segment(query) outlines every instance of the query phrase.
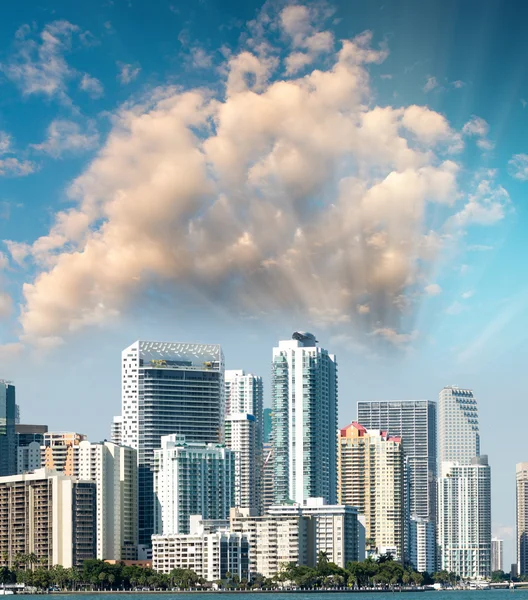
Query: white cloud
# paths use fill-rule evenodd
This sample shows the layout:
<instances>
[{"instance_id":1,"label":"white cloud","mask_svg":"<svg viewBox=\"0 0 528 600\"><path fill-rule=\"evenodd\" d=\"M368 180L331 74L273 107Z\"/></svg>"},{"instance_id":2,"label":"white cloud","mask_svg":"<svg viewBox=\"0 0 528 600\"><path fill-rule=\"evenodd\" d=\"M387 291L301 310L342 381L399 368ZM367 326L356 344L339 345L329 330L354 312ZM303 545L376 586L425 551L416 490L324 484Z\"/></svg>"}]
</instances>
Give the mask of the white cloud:
<instances>
[{"instance_id":1,"label":"white cloud","mask_svg":"<svg viewBox=\"0 0 528 600\"><path fill-rule=\"evenodd\" d=\"M439 87L438 81L437 81L436 77L432 76L428 76L425 84L423 90L427 93Z\"/></svg>"},{"instance_id":2,"label":"white cloud","mask_svg":"<svg viewBox=\"0 0 528 600\"><path fill-rule=\"evenodd\" d=\"M32 146L35 150L43 152L57 158L66 153L77 154L92 149L97 146L99 138L98 133L94 130L93 125L89 125L85 131L82 130L79 124L72 121L56 119L50 124L47 131L47 139L43 142Z\"/></svg>"},{"instance_id":3,"label":"white cloud","mask_svg":"<svg viewBox=\"0 0 528 600\"><path fill-rule=\"evenodd\" d=\"M494 143L487 138L489 131L489 125L483 118L473 115L469 121L463 126L462 133L467 136L472 137L476 137L477 139L476 143L479 148L485 151L488 151L494 149Z\"/></svg>"},{"instance_id":4,"label":"white cloud","mask_svg":"<svg viewBox=\"0 0 528 600\"><path fill-rule=\"evenodd\" d=\"M10 149L11 143L11 137L6 132L2 131L0 131L0 155L8 153Z\"/></svg>"},{"instance_id":5,"label":"white cloud","mask_svg":"<svg viewBox=\"0 0 528 600\"><path fill-rule=\"evenodd\" d=\"M126 85L130 83L135 80L138 76L141 70L140 66L136 64L129 64L118 62L117 65L119 69L118 79L122 84Z\"/></svg>"},{"instance_id":6,"label":"white cloud","mask_svg":"<svg viewBox=\"0 0 528 600\"><path fill-rule=\"evenodd\" d=\"M202 48L198 46L194 46L196 47L191 48L191 63L193 67L206 69L212 67L213 61L212 55L208 53Z\"/></svg>"},{"instance_id":7,"label":"white cloud","mask_svg":"<svg viewBox=\"0 0 528 600\"><path fill-rule=\"evenodd\" d=\"M9 261L6 255L2 252L0 252L0 271L4 270L8 265L9 263Z\"/></svg>"},{"instance_id":8,"label":"white cloud","mask_svg":"<svg viewBox=\"0 0 528 600\"><path fill-rule=\"evenodd\" d=\"M99 80L85 73L82 77L79 85L80 89L84 91L89 94L93 98L101 98L104 94L104 88Z\"/></svg>"},{"instance_id":9,"label":"white cloud","mask_svg":"<svg viewBox=\"0 0 528 600\"><path fill-rule=\"evenodd\" d=\"M452 222L459 227L464 227L470 225L478 225L487 226L492 225L503 219L510 204L510 198L508 193L502 186L494 184L492 180L488 179L483 179L478 184L474 192L469 195L468 201L462 210L453 217Z\"/></svg>"},{"instance_id":10,"label":"white cloud","mask_svg":"<svg viewBox=\"0 0 528 600\"><path fill-rule=\"evenodd\" d=\"M0 176L7 176L16 177L29 175L36 170L35 164L27 160L23 160L13 157L7 157L5 158L0 158Z\"/></svg>"},{"instance_id":11,"label":"white cloud","mask_svg":"<svg viewBox=\"0 0 528 600\"><path fill-rule=\"evenodd\" d=\"M472 298L470 297L474 296L474 291L470 290L463 293L462 293L461 297L466 300L467 299Z\"/></svg>"},{"instance_id":12,"label":"white cloud","mask_svg":"<svg viewBox=\"0 0 528 600\"><path fill-rule=\"evenodd\" d=\"M466 85L464 81L458 80L456 80L450 83L456 89L460 89L464 87Z\"/></svg>"},{"instance_id":13,"label":"white cloud","mask_svg":"<svg viewBox=\"0 0 528 600\"><path fill-rule=\"evenodd\" d=\"M376 336L384 340L394 346L397 347L407 346L411 342L416 340L418 336L418 332L415 330L409 333L399 333L395 330L388 327L374 329L372 333L373 336Z\"/></svg>"},{"instance_id":14,"label":"white cloud","mask_svg":"<svg viewBox=\"0 0 528 600\"><path fill-rule=\"evenodd\" d=\"M425 293L429 296L437 296L437 295L441 294L442 290L439 284L434 283L427 285L424 289Z\"/></svg>"},{"instance_id":15,"label":"white cloud","mask_svg":"<svg viewBox=\"0 0 528 600\"><path fill-rule=\"evenodd\" d=\"M528 154L519 153L521 154L516 154L510 159L509 163L509 171L511 176L522 181L528 181Z\"/></svg>"}]
</instances>

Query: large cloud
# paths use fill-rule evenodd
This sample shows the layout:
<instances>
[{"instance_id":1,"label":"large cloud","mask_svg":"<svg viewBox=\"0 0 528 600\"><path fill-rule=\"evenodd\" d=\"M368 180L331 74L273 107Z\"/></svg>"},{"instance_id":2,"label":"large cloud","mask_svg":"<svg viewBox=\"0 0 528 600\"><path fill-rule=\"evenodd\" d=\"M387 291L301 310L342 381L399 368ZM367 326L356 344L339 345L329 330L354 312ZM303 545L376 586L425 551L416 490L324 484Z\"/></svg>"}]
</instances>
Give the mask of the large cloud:
<instances>
[{"instance_id":1,"label":"large cloud","mask_svg":"<svg viewBox=\"0 0 528 600\"><path fill-rule=\"evenodd\" d=\"M76 206L58 214L49 234L23 250L43 268L34 281L24 286L25 304L20 318L27 339L53 338L116 314L153 282L180 289L193 289L234 311L252 314L277 310L297 312L324 326L364 328L372 340L381 338L398 346L416 338L414 329L402 330L401 312L410 309L405 297L423 294L428 261L434 260L442 233L430 231L427 204L438 204L449 213L457 198L457 165L452 156L462 147L461 134L453 131L443 116L420 105L403 108L373 106L367 64L382 62L387 51L372 48L370 32L341 43L328 68L313 69L300 79L280 75L292 71L290 56L301 48L314 61L318 51L329 51L333 36L311 39L319 33L302 7L292 7L278 17L279 26L291 37L291 53L280 63L277 53L243 51L231 56L226 68L226 96L220 99L207 90L156 90L148 102L120 111L107 141L91 165L73 183L69 193ZM314 51L317 40L323 45Z\"/></svg>"}]
</instances>

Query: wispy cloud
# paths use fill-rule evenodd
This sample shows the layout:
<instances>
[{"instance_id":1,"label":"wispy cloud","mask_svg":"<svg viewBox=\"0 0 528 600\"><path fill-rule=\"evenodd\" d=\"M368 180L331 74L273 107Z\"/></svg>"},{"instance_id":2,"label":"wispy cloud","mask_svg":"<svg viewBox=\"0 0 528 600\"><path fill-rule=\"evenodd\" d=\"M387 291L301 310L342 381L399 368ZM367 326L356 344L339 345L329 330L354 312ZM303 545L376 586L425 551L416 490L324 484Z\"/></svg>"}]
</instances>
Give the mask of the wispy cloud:
<instances>
[{"instance_id":1,"label":"wispy cloud","mask_svg":"<svg viewBox=\"0 0 528 600\"><path fill-rule=\"evenodd\" d=\"M97 78L93 77L86 73L82 77L82 78L79 84L79 88L89 94L93 98L101 98L104 94L104 89L102 84Z\"/></svg>"},{"instance_id":2,"label":"wispy cloud","mask_svg":"<svg viewBox=\"0 0 528 600\"><path fill-rule=\"evenodd\" d=\"M439 87L439 84L435 76L428 76L425 84L423 88L424 92L428 93Z\"/></svg>"},{"instance_id":3,"label":"wispy cloud","mask_svg":"<svg viewBox=\"0 0 528 600\"><path fill-rule=\"evenodd\" d=\"M511 176L522 181L528 181L528 154L519 153L521 154L516 154L510 159L509 164L509 172Z\"/></svg>"},{"instance_id":4,"label":"wispy cloud","mask_svg":"<svg viewBox=\"0 0 528 600\"><path fill-rule=\"evenodd\" d=\"M128 84L135 80L138 76L141 70L140 66L136 63L137 64L130 64L119 62L117 64L119 71L118 76L118 80L124 85Z\"/></svg>"},{"instance_id":5,"label":"wispy cloud","mask_svg":"<svg viewBox=\"0 0 528 600\"><path fill-rule=\"evenodd\" d=\"M487 138L489 131L489 125L483 118L473 115L469 121L463 126L462 132L465 136L478 138L476 142L478 147L483 150L488 151L494 149L494 143Z\"/></svg>"},{"instance_id":6,"label":"wispy cloud","mask_svg":"<svg viewBox=\"0 0 528 600\"><path fill-rule=\"evenodd\" d=\"M99 137L92 124L89 124L87 128L83 131L78 123L71 121L58 119L53 121L49 126L47 132L47 139L41 143L32 145L33 149L50 155L57 158L66 153L77 154L92 149L97 146Z\"/></svg>"},{"instance_id":7,"label":"wispy cloud","mask_svg":"<svg viewBox=\"0 0 528 600\"><path fill-rule=\"evenodd\" d=\"M37 167L34 163L28 160L22 160L15 157L8 157L4 158L0 158L0 176L6 176L17 177L29 175L35 171Z\"/></svg>"}]
</instances>

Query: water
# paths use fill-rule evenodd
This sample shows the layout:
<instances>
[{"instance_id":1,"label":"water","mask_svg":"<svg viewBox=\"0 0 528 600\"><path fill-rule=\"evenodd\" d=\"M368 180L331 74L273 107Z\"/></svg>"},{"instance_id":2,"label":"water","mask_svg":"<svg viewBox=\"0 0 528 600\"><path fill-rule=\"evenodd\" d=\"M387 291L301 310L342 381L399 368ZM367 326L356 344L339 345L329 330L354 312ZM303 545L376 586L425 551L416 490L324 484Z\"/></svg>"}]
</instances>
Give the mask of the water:
<instances>
[{"instance_id":1,"label":"water","mask_svg":"<svg viewBox=\"0 0 528 600\"><path fill-rule=\"evenodd\" d=\"M180 600L205 600L212 597L225 596L227 600L255 600L255 597L262 596L264 600L317 600L389 600L450 600L528 600L528 588L513 591L500 589L496 590L439 591L411 592L341 593L296 592L292 593L266 592L237 592L217 594L213 592L201 593L162 593L162 597L172 596ZM154 600L161 595L159 593L129 593L109 594L101 593L63 594L57 595L62 600L77 600L81 597L87 600L115 600L122 596L134 600Z\"/></svg>"}]
</instances>

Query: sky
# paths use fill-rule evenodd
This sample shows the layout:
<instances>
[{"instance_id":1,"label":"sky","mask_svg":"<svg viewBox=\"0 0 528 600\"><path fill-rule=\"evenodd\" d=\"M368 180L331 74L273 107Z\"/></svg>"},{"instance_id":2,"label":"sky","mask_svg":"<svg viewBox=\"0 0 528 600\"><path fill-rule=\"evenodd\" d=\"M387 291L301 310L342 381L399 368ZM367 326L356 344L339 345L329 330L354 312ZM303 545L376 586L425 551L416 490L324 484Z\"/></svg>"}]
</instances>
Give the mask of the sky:
<instances>
[{"instance_id":1,"label":"sky","mask_svg":"<svg viewBox=\"0 0 528 600\"><path fill-rule=\"evenodd\" d=\"M221 343L228 368L241 368L264 376L268 406L271 348L296 330L314 331L323 346L338 356L340 425L354 420L358 400L437 398L443 385L472 388L480 404L481 450L489 455L493 481L493 531L505 540L506 567L514 560L515 463L528 460L525 438L528 336L528 205L528 73L527 6L524 2L399 0L310 3L202 0L196 2L119 0L84 3L29 1L3 4L0 15L0 377L15 381L23 422L48 424L51 429L85 432L93 441L108 438L112 416L120 412L120 351L137 339Z\"/></svg>"}]
</instances>

